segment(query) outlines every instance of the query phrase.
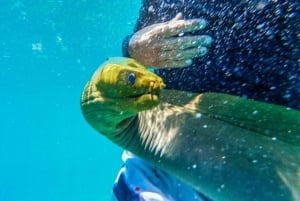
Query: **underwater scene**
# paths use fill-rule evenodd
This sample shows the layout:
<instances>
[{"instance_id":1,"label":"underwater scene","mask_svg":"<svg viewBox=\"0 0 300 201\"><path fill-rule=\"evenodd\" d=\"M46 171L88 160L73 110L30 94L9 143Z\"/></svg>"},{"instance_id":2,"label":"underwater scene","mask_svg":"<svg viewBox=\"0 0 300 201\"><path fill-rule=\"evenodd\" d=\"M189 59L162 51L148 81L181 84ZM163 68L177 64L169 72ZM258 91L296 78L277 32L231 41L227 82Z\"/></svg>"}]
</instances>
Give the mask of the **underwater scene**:
<instances>
[{"instance_id":1,"label":"underwater scene","mask_svg":"<svg viewBox=\"0 0 300 201\"><path fill-rule=\"evenodd\" d=\"M85 121L80 110L80 97L85 84L93 73L103 61L112 56L121 56L121 46L123 38L132 32L139 11L140 1L118 0L111 1L99 0L80 0L76 1L54 0L9 0L0 2L0 64L1 68L0 77L1 102L0 151L0 201L21 201L56 200L83 201L110 200L113 184L118 171L122 164L121 157L122 150L93 130Z\"/></svg>"},{"instance_id":2,"label":"underwater scene","mask_svg":"<svg viewBox=\"0 0 300 201\"><path fill-rule=\"evenodd\" d=\"M58 0L8 0L0 3L0 67L1 113L0 140L0 201L106 201L272 201L276 200L300 201L300 1L259 0L255 1L165 0L80 0L76 1Z\"/></svg>"}]
</instances>

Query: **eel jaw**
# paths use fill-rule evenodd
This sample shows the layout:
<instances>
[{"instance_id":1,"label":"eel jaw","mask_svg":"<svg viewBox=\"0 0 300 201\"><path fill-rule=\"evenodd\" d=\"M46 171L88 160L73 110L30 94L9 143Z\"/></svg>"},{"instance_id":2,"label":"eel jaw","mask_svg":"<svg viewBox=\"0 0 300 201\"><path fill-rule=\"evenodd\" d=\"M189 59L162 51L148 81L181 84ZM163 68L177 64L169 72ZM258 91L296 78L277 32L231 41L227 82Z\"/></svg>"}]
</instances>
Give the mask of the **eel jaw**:
<instances>
[{"instance_id":1,"label":"eel jaw","mask_svg":"<svg viewBox=\"0 0 300 201\"><path fill-rule=\"evenodd\" d=\"M165 84L161 81L159 82L155 81L151 81L149 85L149 86L148 90L144 93L130 98L132 98L132 102L135 108L137 108L139 111L151 109L156 106L160 103L160 96L159 96L161 91L165 86Z\"/></svg>"},{"instance_id":2,"label":"eel jaw","mask_svg":"<svg viewBox=\"0 0 300 201\"><path fill-rule=\"evenodd\" d=\"M141 96L145 96L145 94L148 98L150 95L150 98L155 100L159 99L159 95L161 90L166 86L163 82L164 81L158 80L160 81L150 81L149 87L147 92L143 94L139 95Z\"/></svg>"},{"instance_id":3,"label":"eel jaw","mask_svg":"<svg viewBox=\"0 0 300 201\"><path fill-rule=\"evenodd\" d=\"M151 81L149 87L148 91L150 92L148 93L152 93L150 94L155 93L161 91L166 86L162 80L158 80L160 81Z\"/></svg>"}]
</instances>

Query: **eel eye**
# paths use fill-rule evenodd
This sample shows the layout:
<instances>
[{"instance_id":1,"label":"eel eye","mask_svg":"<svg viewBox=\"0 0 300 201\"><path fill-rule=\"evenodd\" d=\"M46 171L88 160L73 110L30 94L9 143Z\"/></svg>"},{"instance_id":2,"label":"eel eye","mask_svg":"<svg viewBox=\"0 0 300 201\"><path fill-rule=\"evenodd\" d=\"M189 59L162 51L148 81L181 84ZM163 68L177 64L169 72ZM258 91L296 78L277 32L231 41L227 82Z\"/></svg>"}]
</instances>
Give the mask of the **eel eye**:
<instances>
[{"instance_id":1,"label":"eel eye","mask_svg":"<svg viewBox=\"0 0 300 201\"><path fill-rule=\"evenodd\" d=\"M134 73L130 73L127 78L127 83L131 85L133 85L134 84L136 79L136 75Z\"/></svg>"}]
</instances>

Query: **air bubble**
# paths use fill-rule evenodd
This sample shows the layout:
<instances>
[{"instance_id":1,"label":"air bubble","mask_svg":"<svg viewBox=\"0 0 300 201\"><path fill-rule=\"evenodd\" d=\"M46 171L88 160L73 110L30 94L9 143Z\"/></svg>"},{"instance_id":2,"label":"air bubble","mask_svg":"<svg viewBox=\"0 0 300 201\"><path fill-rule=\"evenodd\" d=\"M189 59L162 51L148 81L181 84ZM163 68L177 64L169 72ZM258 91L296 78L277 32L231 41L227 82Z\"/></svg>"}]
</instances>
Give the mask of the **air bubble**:
<instances>
[{"instance_id":1,"label":"air bubble","mask_svg":"<svg viewBox=\"0 0 300 201\"><path fill-rule=\"evenodd\" d=\"M197 113L196 116L196 118L201 118L202 116L202 114L201 113Z\"/></svg>"}]
</instances>

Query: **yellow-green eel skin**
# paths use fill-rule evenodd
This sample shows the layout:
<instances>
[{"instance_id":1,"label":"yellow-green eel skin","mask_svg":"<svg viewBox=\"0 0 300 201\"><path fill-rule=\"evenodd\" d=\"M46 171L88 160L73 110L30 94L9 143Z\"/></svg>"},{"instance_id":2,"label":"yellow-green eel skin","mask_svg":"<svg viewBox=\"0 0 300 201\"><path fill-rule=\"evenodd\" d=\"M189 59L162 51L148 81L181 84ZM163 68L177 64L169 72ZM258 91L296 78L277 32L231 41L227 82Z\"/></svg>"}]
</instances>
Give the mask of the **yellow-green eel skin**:
<instances>
[{"instance_id":1,"label":"yellow-green eel skin","mask_svg":"<svg viewBox=\"0 0 300 201\"><path fill-rule=\"evenodd\" d=\"M300 201L300 112L286 107L260 102L226 94L216 93L206 93L198 94L182 91L164 89L165 85L162 79L134 60L127 58L112 58L102 65L95 73L85 87L81 99L81 108L86 121L101 134L105 136L116 144L174 176L215 201Z\"/></svg>"}]
</instances>

